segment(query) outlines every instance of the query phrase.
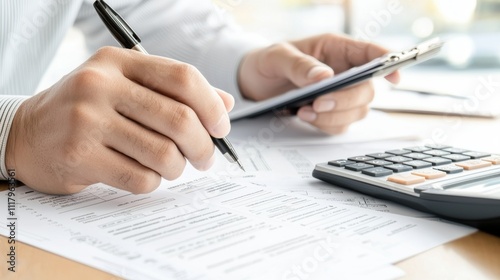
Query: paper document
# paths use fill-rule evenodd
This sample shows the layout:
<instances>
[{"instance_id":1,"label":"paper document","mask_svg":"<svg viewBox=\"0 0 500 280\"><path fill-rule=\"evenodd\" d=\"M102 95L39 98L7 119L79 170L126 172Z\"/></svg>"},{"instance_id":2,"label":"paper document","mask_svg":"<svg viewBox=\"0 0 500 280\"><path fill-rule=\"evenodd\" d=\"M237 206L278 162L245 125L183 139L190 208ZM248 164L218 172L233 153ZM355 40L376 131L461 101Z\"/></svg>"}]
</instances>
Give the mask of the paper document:
<instances>
[{"instance_id":1,"label":"paper document","mask_svg":"<svg viewBox=\"0 0 500 280\"><path fill-rule=\"evenodd\" d=\"M16 190L20 221L18 233L19 240L125 278L160 279L199 279L203 278L224 279L280 279L298 272L293 269L303 267L305 260L314 259L318 251L324 252L320 260L315 260L314 268L305 272L310 279L324 279L335 275L344 280L373 274L385 279L401 276L401 271L386 266L389 264L472 232L472 228L449 225L361 209L340 204L329 203L293 194L224 179L205 177L193 181L177 185L165 182L159 190L147 195L134 195L102 185L95 185L75 195L61 196L44 195L23 187ZM8 230L2 224L2 235Z\"/></svg>"},{"instance_id":2,"label":"paper document","mask_svg":"<svg viewBox=\"0 0 500 280\"><path fill-rule=\"evenodd\" d=\"M315 198L373 210L434 220L441 220L432 214L415 210L397 203L376 198L344 188L337 187L312 177L312 171L316 163L328 161L334 159L346 158L358 153L365 154L386 148L415 146L418 142L405 142L401 141L385 142L381 148L382 142L367 143L362 145L357 144L343 145L320 145L286 146L279 147L271 146L262 146L250 143L234 141L234 145L237 149L242 163L245 167L246 172L241 171L223 160L217 161L216 174L223 176L229 176L235 179L242 179L249 183L264 187L290 192Z\"/></svg>"},{"instance_id":3,"label":"paper document","mask_svg":"<svg viewBox=\"0 0 500 280\"><path fill-rule=\"evenodd\" d=\"M487 70L476 71L472 70L460 72L448 71L441 69L424 69L409 71L402 76L402 81L391 90L387 84L381 83L376 83L376 94L371 108L387 111L432 114L448 116L453 115L493 118L500 116L500 76L497 71Z\"/></svg>"},{"instance_id":4,"label":"paper document","mask_svg":"<svg viewBox=\"0 0 500 280\"><path fill-rule=\"evenodd\" d=\"M201 179L188 184L172 187L173 191L163 188L149 195L134 195L102 185L95 185L78 194L69 196L51 196L38 193L23 186L16 191L19 204L19 240L125 278L145 279L280 279L287 275L294 276L294 266L301 267L305 259L320 255L313 268L302 272L314 278L335 274L347 279L354 279L368 273L379 273L382 280L402 275L399 270L387 266L388 262L358 242L332 236L303 227L296 223L284 223L278 219L254 214L251 209L226 207L224 202L211 201L218 199L230 199L234 202L252 202L245 198L256 190L235 184L236 191L220 182L209 179ZM204 186L203 192L190 192L191 187ZM279 206L277 201L266 206ZM181 190L190 194L175 194ZM215 197L203 197L212 192ZM6 233L4 224L1 233ZM362 269L353 269L361 264Z\"/></svg>"}]
</instances>

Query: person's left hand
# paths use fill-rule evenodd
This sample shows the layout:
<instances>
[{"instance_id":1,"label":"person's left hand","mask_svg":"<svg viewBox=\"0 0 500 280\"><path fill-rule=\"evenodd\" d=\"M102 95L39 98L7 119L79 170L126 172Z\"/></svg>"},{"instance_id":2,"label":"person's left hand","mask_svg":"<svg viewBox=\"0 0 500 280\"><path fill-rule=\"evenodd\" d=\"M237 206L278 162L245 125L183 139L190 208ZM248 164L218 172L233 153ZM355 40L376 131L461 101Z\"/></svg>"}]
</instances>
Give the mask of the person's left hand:
<instances>
[{"instance_id":1,"label":"person's left hand","mask_svg":"<svg viewBox=\"0 0 500 280\"><path fill-rule=\"evenodd\" d=\"M388 52L386 49L374 44L358 41L342 36L326 34L297 41L277 44L250 52L242 61L239 72L239 85L243 96L249 99L259 101L285 92L294 88L305 86L333 76L334 72L339 73L372 60ZM315 126L326 133L335 134L345 131L350 124L365 117L369 109L369 104L374 96L374 88L369 80L356 85L334 92L320 96L310 105L301 107L297 114L299 118ZM391 82L397 83L399 79L399 73L395 72L385 77Z\"/></svg>"}]
</instances>

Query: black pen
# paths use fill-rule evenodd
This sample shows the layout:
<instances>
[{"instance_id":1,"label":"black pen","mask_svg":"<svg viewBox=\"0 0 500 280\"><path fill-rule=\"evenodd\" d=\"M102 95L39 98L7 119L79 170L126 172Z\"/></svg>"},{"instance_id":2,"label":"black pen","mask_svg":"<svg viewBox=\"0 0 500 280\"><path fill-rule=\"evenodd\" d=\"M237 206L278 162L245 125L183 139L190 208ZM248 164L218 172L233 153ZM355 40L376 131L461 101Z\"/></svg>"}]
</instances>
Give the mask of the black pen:
<instances>
[{"instance_id":1,"label":"black pen","mask_svg":"<svg viewBox=\"0 0 500 280\"><path fill-rule=\"evenodd\" d=\"M147 54L149 53L142 47L140 39L121 16L102 0L96 0L93 5L102 20L115 39L125 48L132 49ZM245 171L238 158L237 154L229 141L225 138L217 138L211 137L214 144L229 162L233 163L237 163L242 170Z\"/></svg>"}]
</instances>

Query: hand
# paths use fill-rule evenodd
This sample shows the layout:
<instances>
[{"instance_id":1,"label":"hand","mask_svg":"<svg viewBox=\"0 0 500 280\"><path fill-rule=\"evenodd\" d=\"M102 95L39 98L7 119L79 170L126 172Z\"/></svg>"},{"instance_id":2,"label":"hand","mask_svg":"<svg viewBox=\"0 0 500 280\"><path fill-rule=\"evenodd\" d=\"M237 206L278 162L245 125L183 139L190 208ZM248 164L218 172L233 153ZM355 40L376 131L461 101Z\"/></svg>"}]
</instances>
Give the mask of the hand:
<instances>
[{"instance_id":1,"label":"hand","mask_svg":"<svg viewBox=\"0 0 500 280\"><path fill-rule=\"evenodd\" d=\"M259 101L283 93L294 88L305 86L333 76L335 72L340 73L353 67L361 65L387 53L387 50L379 46L336 35L326 34L288 43L277 44L266 48L255 50L247 55L240 66L239 83L243 96L249 99ZM343 132L352 123L365 117L369 109L368 105L374 97L374 88L369 80L356 85L318 97L311 105L300 108L297 114L302 120L310 123L326 133L334 134ZM399 75L396 71L385 78L394 83L399 82Z\"/></svg>"},{"instance_id":2,"label":"hand","mask_svg":"<svg viewBox=\"0 0 500 280\"><path fill-rule=\"evenodd\" d=\"M48 193L75 193L92 184L100 182L135 193L150 192L159 186L161 177L171 180L181 176L187 158L197 169L206 170L213 163L214 147L209 134L215 137L223 137L229 133L230 125L227 112L232 108L234 101L230 95L212 87L194 67L169 59L145 55L136 51L107 47L100 50L82 65L50 88L24 102L16 113L8 141L5 166L16 169L17 179L37 190Z\"/></svg>"}]
</instances>

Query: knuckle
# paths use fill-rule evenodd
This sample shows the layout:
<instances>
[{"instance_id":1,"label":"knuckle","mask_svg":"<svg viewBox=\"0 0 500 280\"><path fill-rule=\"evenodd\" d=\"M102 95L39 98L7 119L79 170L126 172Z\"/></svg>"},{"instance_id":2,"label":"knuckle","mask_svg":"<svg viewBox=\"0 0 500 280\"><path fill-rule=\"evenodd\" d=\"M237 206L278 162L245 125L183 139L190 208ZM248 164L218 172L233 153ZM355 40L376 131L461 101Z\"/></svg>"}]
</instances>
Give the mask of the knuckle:
<instances>
[{"instance_id":1,"label":"knuckle","mask_svg":"<svg viewBox=\"0 0 500 280\"><path fill-rule=\"evenodd\" d=\"M91 57L99 60L102 59L106 59L110 57L111 56L115 55L121 51L119 48L110 46L105 46L100 48L94 53L95 54Z\"/></svg>"},{"instance_id":2,"label":"knuckle","mask_svg":"<svg viewBox=\"0 0 500 280\"><path fill-rule=\"evenodd\" d=\"M292 49L294 47L288 43L284 42L280 42L282 43L277 43L272 45L268 47L269 53L273 55L277 54L281 54L284 51L288 51Z\"/></svg>"},{"instance_id":3,"label":"knuckle","mask_svg":"<svg viewBox=\"0 0 500 280\"><path fill-rule=\"evenodd\" d=\"M164 170L168 169L171 164L172 160L175 156L177 153L177 148L173 142L169 141L162 141L162 143L158 145L157 145L152 149L153 155L153 160L155 164L160 170Z\"/></svg>"},{"instance_id":4,"label":"knuckle","mask_svg":"<svg viewBox=\"0 0 500 280\"><path fill-rule=\"evenodd\" d=\"M76 73L73 77L72 82L73 80L73 85L77 87L83 87L91 85L101 81L102 77L103 78L101 74L97 69L90 67L87 66L80 70L76 72Z\"/></svg>"},{"instance_id":5,"label":"knuckle","mask_svg":"<svg viewBox=\"0 0 500 280\"><path fill-rule=\"evenodd\" d=\"M70 126L70 127L78 131L82 126L86 127L91 125L94 121L95 116L93 111L89 105L83 102L80 102L75 104L69 109L68 117L67 115Z\"/></svg>"},{"instance_id":6,"label":"knuckle","mask_svg":"<svg viewBox=\"0 0 500 280\"><path fill-rule=\"evenodd\" d=\"M182 158L181 161L172 161L172 163L170 166L163 175L164 178L170 181L174 180L180 177L182 174L186 163L184 158Z\"/></svg>"},{"instance_id":7,"label":"knuckle","mask_svg":"<svg viewBox=\"0 0 500 280\"><path fill-rule=\"evenodd\" d=\"M170 141L163 141L163 143L157 146L153 151L153 160L155 165L155 169L167 180L175 180L181 176L185 166L186 161L184 157L178 149L174 142Z\"/></svg>"},{"instance_id":8,"label":"knuckle","mask_svg":"<svg viewBox=\"0 0 500 280\"><path fill-rule=\"evenodd\" d=\"M135 171L129 171L120 173L119 181L126 189L135 194L148 193L152 191L158 187L160 183L160 177L156 172L148 170L143 170L139 172Z\"/></svg>"},{"instance_id":9,"label":"knuckle","mask_svg":"<svg viewBox=\"0 0 500 280\"><path fill-rule=\"evenodd\" d=\"M154 94L147 92L136 92L133 96L128 102L130 110L137 109L148 112L148 115L163 115L169 112L164 109L164 103Z\"/></svg>"},{"instance_id":10,"label":"knuckle","mask_svg":"<svg viewBox=\"0 0 500 280\"><path fill-rule=\"evenodd\" d=\"M285 54L289 54L289 53L294 51L295 47L288 43L284 42L280 43L277 43L267 47L267 51L265 53L263 57L263 60L271 60L275 58L281 57Z\"/></svg>"},{"instance_id":11,"label":"knuckle","mask_svg":"<svg viewBox=\"0 0 500 280\"><path fill-rule=\"evenodd\" d=\"M100 70L98 68L86 65L72 74L68 82L69 86L72 90L67 91L67 94L70 94L73 100L88 100L95 99L99 95L100 95L104 84L106 86L106 75Z\"/></svg>"},{"instance_id":12,"label":"knuckle","mask_svg":"<svg viewBox=\"0 0 500 280\"><path fill-rule=\"evenodd\" d=\"M184 135L188 133L191 129L192 124L198 119L195 111L186 105L180 104L173 110L170 120L169 128L176 134Z\"/></svg>"},{"instance_id":13,"label":"knuckle","mask_svg":"<svg viewBox=\"0 0 500 280\"><path fill-rule=\"evenodd\" d=\"M180 87L184 90L189 92L190 88L191 90L194 85L193 81L197 81L197 76L201 75L197 68L189 64L185 63L177 63L172 66L172 70L177 81Z\"/></svg>"},{"instance_id":14,"label":"knuckle","mask_svg":"<svg viewBox=\"0 0 500 280\"><path fill-rule=\"evenodd\" d=\"M310 68L311 66L311 60L309 56L305 55L301 55L301 56L294 60L292 65L292 69L299 69Z\"/></svg>"}]
</instances>

